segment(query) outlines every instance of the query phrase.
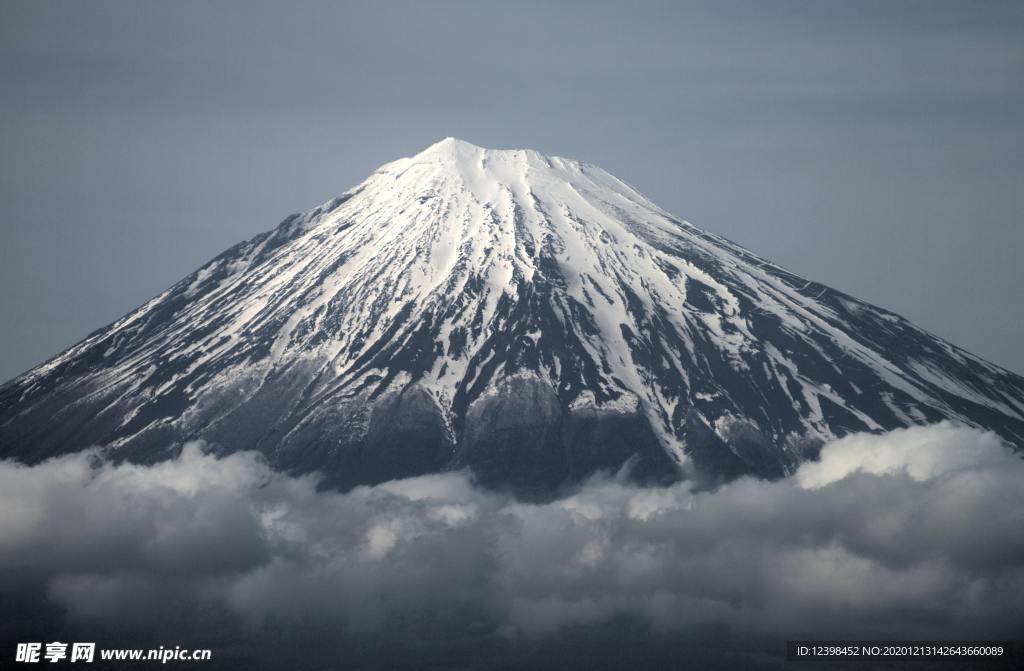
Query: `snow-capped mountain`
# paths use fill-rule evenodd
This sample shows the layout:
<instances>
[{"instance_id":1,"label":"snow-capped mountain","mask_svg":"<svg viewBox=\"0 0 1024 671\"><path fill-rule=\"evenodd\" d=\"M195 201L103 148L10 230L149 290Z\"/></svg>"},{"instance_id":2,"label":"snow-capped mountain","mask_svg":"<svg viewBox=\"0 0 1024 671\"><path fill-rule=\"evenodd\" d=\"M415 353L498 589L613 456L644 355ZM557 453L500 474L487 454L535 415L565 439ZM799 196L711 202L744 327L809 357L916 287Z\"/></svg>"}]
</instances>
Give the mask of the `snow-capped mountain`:
<instances>
[{"instance_id":1,"label":"snow-capped mountain","mask_svg":"<svg viewBox=\"0 0 1024 671\"><path fill-rule=\"evenodd\" d=\"M676 478L687 464L710 476L783 475L830 437L948 419L994 430L1010 442L1024 445L1024 378L979 359L915 327L899 316L802 278L663 211L630 186L596 166L528 151L490 150L449 138L412 157L386 164L352 190L229 250L151 301L51 360L0 387L0 455L31 461L97 444L130 459L159 459L187 439L202 437L227 450L258 449L282 469L325 471L332 485L344 487L469 465L484 484L543 493L599 469L627 469L644 480Z\"/></svg>"}]
</instances>

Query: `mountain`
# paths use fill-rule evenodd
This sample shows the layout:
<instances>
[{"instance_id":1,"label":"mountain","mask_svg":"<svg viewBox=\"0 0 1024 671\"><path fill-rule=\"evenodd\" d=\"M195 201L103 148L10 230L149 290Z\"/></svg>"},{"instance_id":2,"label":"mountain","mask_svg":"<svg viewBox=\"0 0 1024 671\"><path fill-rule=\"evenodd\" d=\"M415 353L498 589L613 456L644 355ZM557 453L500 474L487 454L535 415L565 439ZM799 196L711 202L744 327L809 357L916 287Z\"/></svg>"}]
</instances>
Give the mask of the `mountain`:
<instances>
[{"instance_id":1,"label":"mountain","mask_svg":"<svg viewBox=\"0 0 1024 671\"><path fill-rule=\"evenodd\" d=\"M295 472L323 470L330 485L343 488L451 468L470 467L483 484L538 497L599 470L626 470L640 481L670 481L687 470L713 478L785 475L828 439L856 431L878 431L945 419L994 430L1011 443L1024 444L1024 378L986 362L888 312L800 277L667 213L624 182L593 165L530 151L490 150L448 138L411 157L386 164L352 190L225 252L151 301L47 362L0 387L0 456L31 462L97 444L119 457L146 462L167 457L187 439L204 438L224 450L260 449L275 466Z\"/></svg>"}]
</instances>

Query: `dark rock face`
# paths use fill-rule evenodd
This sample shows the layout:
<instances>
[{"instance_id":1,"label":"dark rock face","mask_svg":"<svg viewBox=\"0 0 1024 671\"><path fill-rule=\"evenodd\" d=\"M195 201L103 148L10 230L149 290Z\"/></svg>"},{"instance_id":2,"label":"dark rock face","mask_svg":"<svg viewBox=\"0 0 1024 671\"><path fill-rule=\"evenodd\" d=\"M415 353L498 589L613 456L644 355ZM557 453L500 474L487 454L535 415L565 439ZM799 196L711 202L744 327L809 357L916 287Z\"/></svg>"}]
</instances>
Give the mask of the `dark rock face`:
<instances>
[{"instance_id":1,"label":"dark rock face","mask_svg":"<svg viewBox=\"0 0 1024 671\"><path fill-rule=\"evenodd\" d=\"M0 387L0 456L30 462L100 444L116 457L146 462L167 458L185 441L202 438L224 452L259 449L274 466L293 472L322 471L326 486L343 488L457 468L470 468L481 484L540 499L599 472L619 473L643 482L666 482L691 472L711 483L745 474L774 478L791 472L826 441L856 431L880 431L946 419L992 430L1011 443L1024 445L1024 379L922 331L895 314L798 277L730 242L668 215L627 185L595 166L527 151L490 151L448 139L411 158L384 165L356 189L225 252L151 301L49 361Z\"/></svg>"},{"instance_id":2,"label":"dark rock face","mask_svg":"<svg viewBox=\"0 0 1024 671\"><path fill-rule=\"evenodd\" d=\"M325 401L317 405L317 413L307 413L298 420L290 413L268 415L275 426L264 429L259 438L245 437L239 445L260 446L270 463L286 471L299 473L319 471L325 476L325 486L343 489L442 471L452 459L454 444L445 420L433 397L420 387L412 386L372 401L363 398L351 400ZM222 445L215 434L196 434L207 436ZM229 421L227 427L235 426L235 421Z\"/></svg>"},{"instance_id":3,"label":"dark rock face","mask_svg":"<svg viewBox=\"0 0 1024 671\"><path fill-rule=\"evenodd\" d=\"M471 404L466 414L464 434L455 461L456 467L469 466L481 484L491 487L505 487L527 495L551 491L564 481L568 473L568 461L561 435L563 411L551 386L533 378L515 377L504 382L493 396L481 397Z\"/></svg>"},{"instance_id":4,"label":"dark rock face","mask_svg":"<svg viewBox=\"0 0 1024 671\"><path fill-rule=\"evenodd\" d=\"M362 481L379 482L440 471L450 462L454 448L452 437L448 434L446 424L433 397L418 387L410 387L373 405L367 432L359 451L360 458L359 467L351 471L364 473Z\"/></svg>"},{"instance_id":5,"label":"dark rock face","mask_svg":"<svg viewBox=\"0 0 1024 671\"><path fill-rule=\"evenodd\" d=\"M605 408L592 405L563 407L550 384L531 376L518 375L505 381L494 393L480 398L471 405L466 417L466 426L453 466L470 468L480 483L491 488L506 488L525 498L541 498L561 487L576 484L597 473L615 474L625 469L624 474L640 482L657 483L669 482L679 477L679 467L668 456L638 406Z\"/></svg>"},{"instance_id":6,"label":"dark rock face","mask_svg":"<svg viewBox=\"0 0 1024 671\"><path fill-rule=\"evenodd\" d=\"M588 405L571 409L565 422L563 435L569 465L568 482L574 483L580 482L596 472L615 474L625 468L627 475L636 481L649 484L663 484L678 478L679 466L668 455L639 407L631 409L605 409Z\"/></svg>"}]
</instances>

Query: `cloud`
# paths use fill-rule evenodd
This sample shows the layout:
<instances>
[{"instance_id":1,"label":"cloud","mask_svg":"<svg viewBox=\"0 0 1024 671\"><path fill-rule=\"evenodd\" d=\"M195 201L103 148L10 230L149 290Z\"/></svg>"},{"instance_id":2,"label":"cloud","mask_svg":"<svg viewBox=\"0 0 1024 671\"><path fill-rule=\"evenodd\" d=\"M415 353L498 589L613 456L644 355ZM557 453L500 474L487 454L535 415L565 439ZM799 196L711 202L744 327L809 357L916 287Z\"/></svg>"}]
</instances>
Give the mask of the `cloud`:
<instances>
[{"instance_id":1,"label":"cloud","mask_svg":"<svg viewBox=\"0 0 1024 671\"><path fill-rule=\"evenodd\" d=\"M534 639L626 618L663 634L712 625L756 636L995 637L1012 634L1024 611L1024 462L990 434L945 423L884 434L850 436L825 446L819 462L806 464L793 477L773 482L741 479L711 491L692 491L685 483L663 488L641 488L613 480L595 479L567 498L544 504L525 504L476 487L464 472L432 475L339 493L318 491L315 477L289 477L270 470L254 452L215 457L196 442L185 447L178 459L150 466L113 464L92 453L65 456L34 466L0 462L0 590L32 583L77 622L193 622L201 615L232 627L329 625L352 636L401 636L429 621L433 637L465 635L467 626L500 638Z\"/></svg>"},{"instance_id":2,"label":"cloud","mask_svg":"<svg viewBox=\"0 0 1024 671\"><path fill-rule=\"evenodd\" d=\"M833 442L824 447L818 461L805 464L795 476L804 488L817 488L860 472L881 475L904 472L916 481L932 479L961 471L978 471L997 470L1004 466L1011 468L1019 466L1019 458L1007 450L995 433L977 431L947 423L943 423L928 427L913 427L879 435L867 433L853 434Z\"/></svg>"}]
</instances>

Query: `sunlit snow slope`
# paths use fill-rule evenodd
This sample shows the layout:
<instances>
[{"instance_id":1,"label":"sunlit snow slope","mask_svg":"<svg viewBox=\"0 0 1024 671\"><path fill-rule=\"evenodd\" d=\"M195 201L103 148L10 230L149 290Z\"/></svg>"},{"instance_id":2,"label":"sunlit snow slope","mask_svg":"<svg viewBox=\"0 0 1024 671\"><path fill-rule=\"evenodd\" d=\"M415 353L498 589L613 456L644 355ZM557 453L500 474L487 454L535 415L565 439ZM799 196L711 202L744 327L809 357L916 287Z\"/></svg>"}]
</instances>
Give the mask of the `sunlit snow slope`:
<instances>
[{"instance_id":1,"label":"sunlit snow slope","mask_svg":"<svg viewBox=\"0 0 1024 671\"><path fill-rule=\"evenodd\" d=\"M183 440L203 436L227 450L258 448L283 469L326 471L331 483L342 487L469 465L484 483L530 493L545 492L599 470L626 469L641 479L672 479L688 468L713 477L785 474L826 439L851 432L887 429L946 418L995 430L1009 442L1024 443L1024 380L914 327L899 316L795 276L737 246L673 217L617 178L592 165L529 151L487 150L449 137L413 157L386 164L352 191L229 250L142 307L0 389L0 454L32 461L98 443L132 459L160 459Z\"/></svg>"}]
</instances>

